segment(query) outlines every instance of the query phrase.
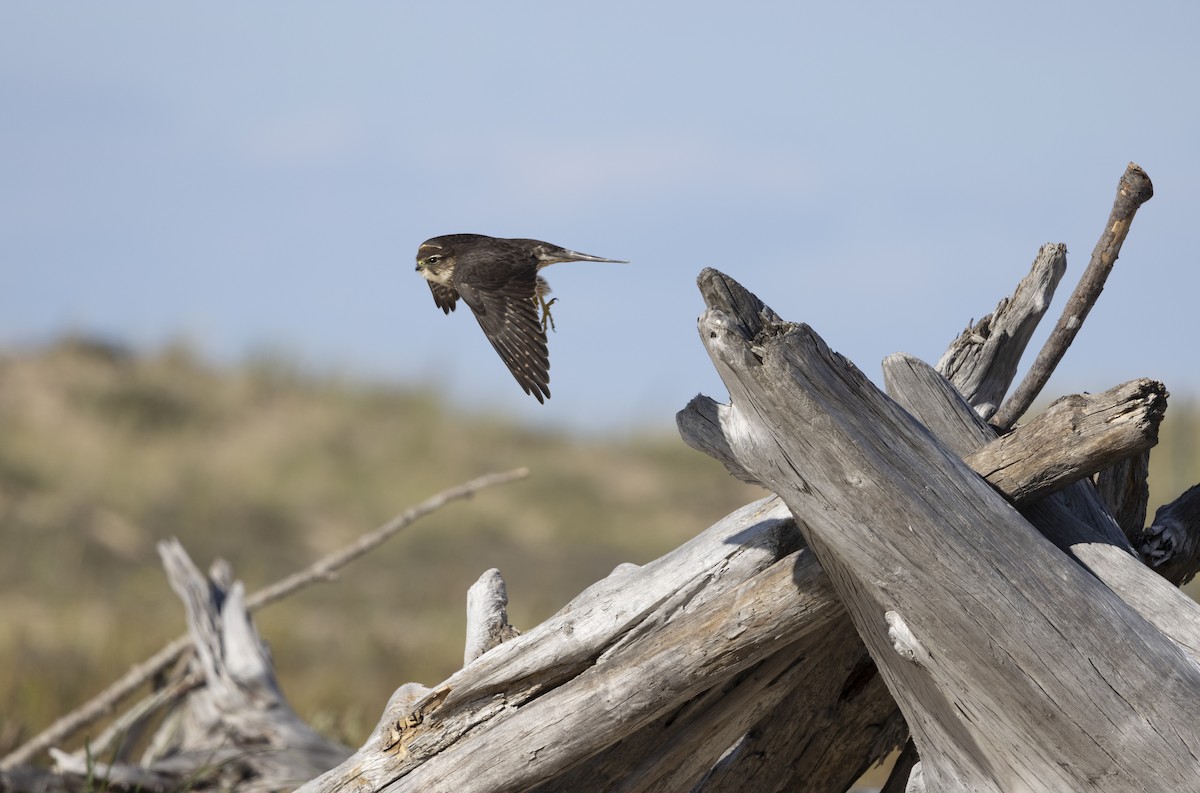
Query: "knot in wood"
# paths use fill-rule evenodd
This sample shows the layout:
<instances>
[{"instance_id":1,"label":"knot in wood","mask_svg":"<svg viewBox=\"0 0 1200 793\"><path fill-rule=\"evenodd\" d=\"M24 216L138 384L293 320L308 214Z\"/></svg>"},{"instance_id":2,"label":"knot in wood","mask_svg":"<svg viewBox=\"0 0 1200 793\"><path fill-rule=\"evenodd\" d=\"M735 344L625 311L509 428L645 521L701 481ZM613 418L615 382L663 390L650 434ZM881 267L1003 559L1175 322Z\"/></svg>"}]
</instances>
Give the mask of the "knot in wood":
<instances>
[{"instance_id":1,"label":"knot in wood","mask_svg":"<svg viewBox=\"0 0 1200 793\"><path fill-rule=\"evenodd\" d=\"M926 666L930 660L930 656L912 632L898 612L889 610L885 614L885 620L888 626L888 637L892 644L894 650L905 659L922 667Z\"/></svg>"}]
</instances>

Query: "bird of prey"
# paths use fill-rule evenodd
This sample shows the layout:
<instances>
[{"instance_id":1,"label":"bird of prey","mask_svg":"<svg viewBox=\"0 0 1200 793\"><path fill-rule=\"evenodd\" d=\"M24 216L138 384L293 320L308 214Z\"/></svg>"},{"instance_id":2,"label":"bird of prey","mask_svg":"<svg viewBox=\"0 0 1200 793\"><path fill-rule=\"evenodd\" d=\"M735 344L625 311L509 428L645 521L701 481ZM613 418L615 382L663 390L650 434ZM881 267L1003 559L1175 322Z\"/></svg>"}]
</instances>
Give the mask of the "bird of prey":
<instances>
[{"instance_id":1,"label":"bird of prey","mask_svg":"<svg viewBox=\"0 0 1200 793\"><path fill-rule=\"evenodd\" d=\"M460 297L472 310L484 333L522 388L542 403L549 397L549 361L545 328L555 328L549 307L557 300L546 300L551 288L537 271L553 263L580 261L622 263L626 262L580 253L537 240L496 238L477 234L454 234L432 238L421 244L416 257L416 269L428 282L435 304L447 314L454 310Z\"/></svg>"}]
</instances>

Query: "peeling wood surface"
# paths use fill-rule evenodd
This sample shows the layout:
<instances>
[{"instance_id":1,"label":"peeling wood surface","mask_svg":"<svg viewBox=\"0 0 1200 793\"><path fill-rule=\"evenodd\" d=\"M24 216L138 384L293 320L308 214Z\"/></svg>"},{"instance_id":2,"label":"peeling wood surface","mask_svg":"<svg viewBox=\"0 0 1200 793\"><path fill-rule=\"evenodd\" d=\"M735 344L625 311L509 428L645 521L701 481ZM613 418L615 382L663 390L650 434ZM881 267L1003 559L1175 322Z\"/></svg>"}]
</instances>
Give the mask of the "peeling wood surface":
<instances>
[{"instance_id":1,"label":"peeling wood surface","mask_svg":"<svg viewBox=\"0 0 1200 793\"><path fill-rule=\"evenodd\" d=\"M1097 492L1105 506L1131 543L1144 530L1147 514L1149 495L1148 479L1150 449L1134 454L1097 473L1093 479Z\"/></svg>"}]
</instances>

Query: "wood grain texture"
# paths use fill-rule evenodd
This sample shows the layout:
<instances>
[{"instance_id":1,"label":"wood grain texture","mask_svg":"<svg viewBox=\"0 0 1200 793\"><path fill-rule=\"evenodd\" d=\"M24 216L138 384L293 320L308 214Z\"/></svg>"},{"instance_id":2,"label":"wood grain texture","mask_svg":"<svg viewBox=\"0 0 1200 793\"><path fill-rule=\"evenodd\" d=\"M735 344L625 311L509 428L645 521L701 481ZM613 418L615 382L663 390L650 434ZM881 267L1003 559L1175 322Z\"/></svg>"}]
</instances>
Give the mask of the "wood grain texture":
<instances>
[{"instance_id":1,"label":"wood grain texture","mask_svg":"<svg viewBox=\"0 0 1200 793\"><path fill-rule=\"evenodd\" d=\"M548 621L482 655L379 730L377 739L340 767L305 786L304 790L527 790L554 780L736 677L765 662L786 665L788 647L822 632L844 613L786 509L774 499L765 499L738 511L668 555L641 567L625 567L589 588ZM699 773L714 764L727 747L709 740L676 745L692 747L691 766ZM670 726L682 735L705 736L689 719L708 718L702 705L692 704L686 718L676 717ZM601 756L591 768L596 775L610 773ZM647 778L658 779L666 767L646 766ZM626 775L626 783L636 790L638 775ZM755 707L768 708L773 691ZM758 697L742 688L739 697Z\"/></svg>"},{"instance_id":2,"label":"wood grain texture","mask_svg":"<svg viewBox=\"0 0 1200 793\"><path fill-rule=\"evenodd\" d=\"M464 666L468 664L495 646L520 634L518 630L509 624L507 613L508 598L505 582L498 569L492 568L484 573L469 589L467 595L467 617L466 640L464 646Z\"/></svg>"},{"instance_id":3,"label":"wood grain texture","mask_svg":"<svg viewBox=\"0 0 1200 793\"><path fill-rule=\"evenodd\" d=\"M1143 531L1147 515L1149 496L1148 480L1150 451L1146 450L1129 456L1098 472L1093 479L1098 495L1131 543Z\"/></svg>"},{"instance_id":4,"label":"wood grain texture","mask_svg":"<svg viewBox=\"0 0 1200 793\"><path fill-rule=\"evenodd\" d=\"M1028 342L1050 304L1057 286L1066 270L1066 245L1061 243L1047 243L1040 248L1028 274L1020 281L1011 296L1003 297L994 311L965 329L946 351L936 365L937 370L946 376L975 410L985 419L990 418L998 408L1014 377Z\"/></svg>"},{"instance_id":5,"label":"wood grain texture","mask_svg":"<svg viewBox=\"0 0 1200 793\"><path fill-rule=\"evenodd\" d=\"M1021 509L1022 515L1049 541L1080 564L1176 644L1200 664L1200 605L1167 583L1137 559L1123 531L1106 509L1091 483L1083 480ZM922 361L897 353L884 361L884 375L889 393L957 453L970 456L973 451L995 441L995 431L962 401L947 380Z\"/></svg>"},{"instance_id":6,"label":"wood grain texture","mask_svg":"<svg viewBox=\"0 0 1200 793\"><path fill-rule=\"evenodd\" d=\"M699 280L709 309L700 320L701 336L742 420L743 436L726 440L743 467L781 496L799 521L907 718L921 752L924 778L929 790L959 789L1052 791L1102 786L1106 790L1174 789L1192 784L1200 772L1197 762L1200 671L1182 651L1107 588L1060 553L946 447L805 326L780 321L725 275L706 269ZM899 657L883 613L896 613L923 653Z\"/></svg>"},{"instance_id":7,"label":"wood grain texture","mask_svg":"<svg viewBox=\"0 0 1200 793\"><path fill-rule=\"evenodd\" d=\"M1134 454L1141 454L1157 444L1159 427L1166 408L1167 392L1161 383L1147 379L1139 379L1117 386L1102 393L1065 396L1057 400L1030 422L970 453L964 460L1018 506L1031 503L1110 466Z\"/></svg>"}]
</instances>

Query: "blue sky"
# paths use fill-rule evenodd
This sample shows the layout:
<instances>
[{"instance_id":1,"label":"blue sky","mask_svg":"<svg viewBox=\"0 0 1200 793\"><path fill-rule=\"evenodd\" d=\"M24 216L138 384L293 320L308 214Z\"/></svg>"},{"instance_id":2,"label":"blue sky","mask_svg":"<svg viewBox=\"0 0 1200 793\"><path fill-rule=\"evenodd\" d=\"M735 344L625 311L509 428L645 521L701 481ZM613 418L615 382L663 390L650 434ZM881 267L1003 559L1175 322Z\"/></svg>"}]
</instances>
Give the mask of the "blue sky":
<instances>
[{"instance_id":1,"label":"blue sky","mask_svg":"<svg viewBox=\"0 0 1200 793\"><path fill-rule=\"evenodd\" d=\"M5 3L0 17L0 345L29 344L66 331L94 332L148 348L183 336L220 361L274 348L317 368L401 383L434 383L464 407L494 406L529 421L599 431L632 422L670 427L675 411L697 392L726 397L696 334L696 273L713 265L738 279L788 319L805 322L878 381L878 361L900 349L934 362L955 335L1011 289L1045 241L1067 242L1070 268L1050 313L1056 315L1089 258L1127 161L1144 166L1157 194L1140 212L1107 289L1047 392L1098 391L1139 375L1162 379L1178 399L1200 391L1194 329L1200 196L1199 10L1191 3L856 4L616 2L462 3ZM559 299L550 343L553 398L543 407L521 392L466 312L443 317L413 267L414 250L427 237L458 232L531 237L633 264L562 264L545 271Z\"/></svg>"}]
</instances>

